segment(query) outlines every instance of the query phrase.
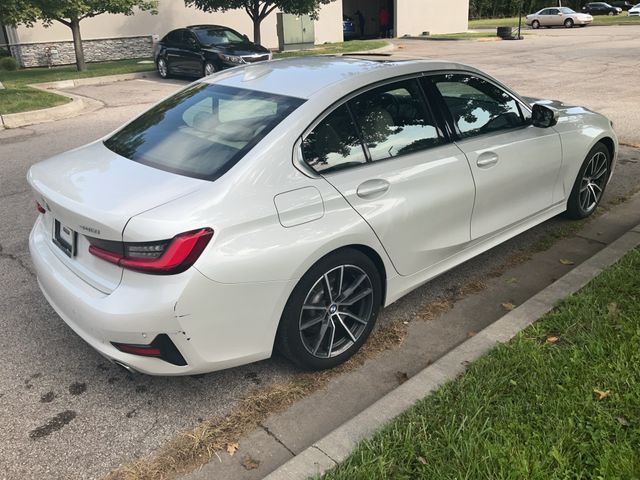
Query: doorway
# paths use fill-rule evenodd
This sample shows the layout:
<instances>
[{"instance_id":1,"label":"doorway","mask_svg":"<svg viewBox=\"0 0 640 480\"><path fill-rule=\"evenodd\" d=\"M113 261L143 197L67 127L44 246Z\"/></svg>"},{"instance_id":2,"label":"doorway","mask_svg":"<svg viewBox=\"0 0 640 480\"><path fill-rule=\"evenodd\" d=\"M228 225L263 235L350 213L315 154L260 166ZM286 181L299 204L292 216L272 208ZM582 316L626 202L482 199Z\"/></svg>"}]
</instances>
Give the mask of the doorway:
<instances>
[{"instance_id":1,"label":"doorway","mask_svg":"<svg viewBox=\"0 0 640 480\"><path fill-rule=\"evenodd\" d=\"M343 31L345 40L352 38L364 38L393 37L394 28L395 16L394 14L395 0L342 0L343 12ZM385 16L380 14L383 9L387 11L388 24L386 28L381 28L380 21L381 17ZM349 24L353 25L353 30L352 32Z\"/></svg>"}]
</instances>

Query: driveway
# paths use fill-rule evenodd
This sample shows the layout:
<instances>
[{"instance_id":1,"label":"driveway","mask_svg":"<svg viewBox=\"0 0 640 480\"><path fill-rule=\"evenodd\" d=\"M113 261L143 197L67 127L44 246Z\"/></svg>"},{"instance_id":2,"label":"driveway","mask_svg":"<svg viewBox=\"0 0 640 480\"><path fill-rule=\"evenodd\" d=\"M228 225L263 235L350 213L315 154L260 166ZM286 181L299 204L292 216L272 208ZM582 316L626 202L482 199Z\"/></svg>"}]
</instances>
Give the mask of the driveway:
<instances>
[{"instance_id":1,"label":"driveway","mask_svg":"<svg viewBox=\"0 0 640 480\"><path fill-rule=\"evenodd\" d=\"M20 129L0 131L0 292L0 348L4 362L0 375L0 478L19 479L99 478L120 464L140 457L203 419L229 412L250 391L287 380L295 373L287 363L277 359L203 376L182 378L130 377L104 360L74 334L55 314L39 292L27 252L27 236L37 213L24 177L31 164L101 137L137 113L186 83L182 81L136 80L108 85L77 88L73 92L101 100L104 108L72 119ZM587 105L612 116L624 142L640 143L638 107L640 100L635 86L640 59L628 52L640 46L640 28L627 26L545 31L520 42L458 42L396 41L404 53L435 58L448 58L471 63L491 73L523 94L556 98ZM410 318L421 306L498 267L509 254L527 249L546 233L564 224L554 219L435 280L387 309L381 319ZM640 164L637 153L626 148L620 169L608 191L608 199L628 193L640 183Z\"/></svg>"}]
</instances>

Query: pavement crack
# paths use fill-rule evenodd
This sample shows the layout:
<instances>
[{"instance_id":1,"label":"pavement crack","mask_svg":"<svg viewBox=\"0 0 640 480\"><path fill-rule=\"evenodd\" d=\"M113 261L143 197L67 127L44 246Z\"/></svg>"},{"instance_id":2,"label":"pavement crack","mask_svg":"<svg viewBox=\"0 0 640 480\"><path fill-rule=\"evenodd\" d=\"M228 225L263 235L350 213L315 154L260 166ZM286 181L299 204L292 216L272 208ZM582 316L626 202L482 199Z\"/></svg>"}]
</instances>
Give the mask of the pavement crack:
<instances>
[{"instance_id":1,"label":"pavement crack","mask_svg":"<svg viewBox=\"0 0 640 480\"><path fill-rule=\"evenodd\" d=\"M7 259L11 260L15 262L20 266L28 273L32 276L34 276L34 274L31 270L29 266L22 259L16 255L4 252L3 249L2 245L0 243L0 259Z\"/></svg>"},{"instance_id":2,"label":"pavement crack","mask_svg":"<svg viewBox=\"0 0 640 480\"><path fill-rule=\"evenodd\" d=\"M285 444L272 432L270 431L268 427L259 422L258 426L263 429L266 433L282 446L294 457L297 455Z\"/></svg>"},{"instance_id":3,"label":"pavement crack","mask_svg":"<svg viewBox=\"0 0 640 480\"><path fill-rule=\"evenodd\" d=\"M315 448L323 454L333 462L334 462L337 466L339 462L338 462L329 455L319 447L316 445L312 445L313 448Z\"/></svg>"}]
</instances>

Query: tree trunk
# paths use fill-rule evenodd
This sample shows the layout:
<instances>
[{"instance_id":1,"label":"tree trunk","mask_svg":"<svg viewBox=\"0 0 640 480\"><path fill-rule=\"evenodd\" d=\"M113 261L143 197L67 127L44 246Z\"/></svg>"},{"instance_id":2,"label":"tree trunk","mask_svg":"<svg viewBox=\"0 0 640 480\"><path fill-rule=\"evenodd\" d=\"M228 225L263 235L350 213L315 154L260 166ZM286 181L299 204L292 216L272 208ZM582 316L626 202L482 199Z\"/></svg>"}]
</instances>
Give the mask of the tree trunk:
<instances>
[{"instance_id":1,"label":"tree trunk","mask_svg":"<svg viewBox=\"0 0 640 480\"><path fill-rule=\"evenodd\" d=\"M80 19L72 19L70 23L70 27L72 31L76 61L77 71L86 71L86 66L81 36L80 29Z\"/></svg>"},{"instance_id":2,"label":"tree trunk","mask_svg":"<svg viewBox=\"0 0 640 480\"><path fill-rule=\"evenodd\" d=\"M259 44L257 45L261 44L261 28L260 30L262 20L258 17L254 18L253 19L253 39L254 43Z\"/></svg>"}]
</instances>

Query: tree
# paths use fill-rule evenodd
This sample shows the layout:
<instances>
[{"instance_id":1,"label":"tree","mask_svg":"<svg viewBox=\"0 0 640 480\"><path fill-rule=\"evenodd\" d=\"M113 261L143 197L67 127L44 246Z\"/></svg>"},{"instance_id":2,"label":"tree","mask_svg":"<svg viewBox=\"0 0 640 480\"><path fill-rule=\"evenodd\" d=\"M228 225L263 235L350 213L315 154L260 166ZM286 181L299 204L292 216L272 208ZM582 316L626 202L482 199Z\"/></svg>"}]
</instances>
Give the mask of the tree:
<instances>
[{"instance_id":1,"label":"tree","mask_svg":"<svg viewBox=\"0 0 640 480\"><path fill-rule=\"evenodd\" d=\"M251 19L253 23L253 39L255 43L261 44L261 34L260 27L261 23L273 10L278 9L285 13L300 15L309 15L313 18L317 18L318 12L321 5L330 3L335 0L185 0L186 6L194 6L199 9L206 12L226 11L232 9L244 9Z\"/></svg>"},{"instance_id":2,"label":"tree","mask_svg":"<svg viewBox=\"0 0 640 480\"><path fill-rule=\"evenodd\" d=\"M136 7L142 10L157 13L157 0L0 0L0 21L7 25L14 25L22 24L30 26L39 21L43 22L45 26L49 26L56 21L70 28L72 33L77 67L78 71L86 70L84 55L80 30L80 22L85 19L97 16L106 13L132 15Z\"/></svg>"}]
</instances>

